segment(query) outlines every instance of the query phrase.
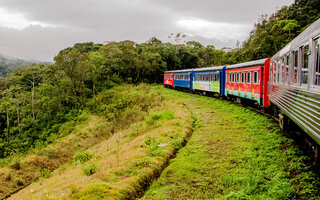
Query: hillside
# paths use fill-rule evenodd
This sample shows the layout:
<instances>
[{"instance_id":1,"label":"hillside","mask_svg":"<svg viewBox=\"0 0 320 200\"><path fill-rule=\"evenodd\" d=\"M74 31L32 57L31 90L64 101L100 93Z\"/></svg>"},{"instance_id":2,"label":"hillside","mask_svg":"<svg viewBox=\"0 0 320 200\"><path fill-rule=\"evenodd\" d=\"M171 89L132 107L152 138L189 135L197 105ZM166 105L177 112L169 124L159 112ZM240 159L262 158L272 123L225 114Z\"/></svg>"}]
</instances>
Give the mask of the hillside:
<instances>
[{"instance_id":1,"label":"hillside","mask_svg":"<svg viewBox=\"0 0 320 200\"><path fill-rule=\"evenodd\" d=\"M38 63L40 62L32 61L28 61L12 57L1 54L0 55L0 76L6 76L11 72L12 72L14 68L21 66L25 66Z\"/></svg>"},{"instance_id":2,"label":"hillside","mask_svg":"<svg viewBox=\"0 0 320 200\"><path fill-rule=\"evenodd\" d=\"M0 169L0 198L9 195L11 199L132 199L138 198L147 199L289 199L319 199L319 178L312 170L310 161L288 136L283 134L275 121L253 111L219 99L180 92L158 86L143 85L135 86L126 85L116 87L98 96L96 100L101 106L98 113L84 112L76 119L61 126L59 138L53 138L48 144L30 151L28 154L10 158Z\"/></svg>"}]
</instances>

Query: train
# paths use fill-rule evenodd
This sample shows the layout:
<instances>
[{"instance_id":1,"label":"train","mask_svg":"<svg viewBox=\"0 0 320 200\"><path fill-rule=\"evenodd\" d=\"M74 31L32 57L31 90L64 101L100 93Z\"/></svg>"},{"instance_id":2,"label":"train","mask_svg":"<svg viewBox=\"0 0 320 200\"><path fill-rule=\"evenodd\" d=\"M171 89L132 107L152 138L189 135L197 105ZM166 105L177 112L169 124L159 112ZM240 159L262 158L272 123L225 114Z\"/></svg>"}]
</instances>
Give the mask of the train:
<instances>
[{"instance_id":1,"label":"train","mask_svg":"<svg viewBox=\"0 0 320 200\"><path fill-rule=\"evenodd\" d=\"M272 57L238 64L191 69L165 71L164 76L164 86L179 89L185 90L205 95L215 95L221 98L231 99L238 103L245 104L249 103L257 106L261 109L278 117L280 127L284 130L290 127L292 122L299 126L304 132L310 136L315 144L315 152L319 157L320 133L320 19L318 19L283 48Z\"/></svg>"}]
</instances>

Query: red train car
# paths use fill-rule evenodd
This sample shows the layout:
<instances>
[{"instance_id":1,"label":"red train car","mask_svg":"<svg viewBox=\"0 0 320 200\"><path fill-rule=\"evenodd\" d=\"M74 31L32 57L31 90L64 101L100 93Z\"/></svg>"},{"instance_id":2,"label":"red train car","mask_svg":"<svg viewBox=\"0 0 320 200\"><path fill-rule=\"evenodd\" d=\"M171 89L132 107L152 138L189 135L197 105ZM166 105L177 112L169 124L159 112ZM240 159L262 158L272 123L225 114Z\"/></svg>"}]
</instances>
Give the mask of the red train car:
<instances>
[{"instance_id":1,"label":"red train car","mask_svg":"<svg viewBox=\"0 0 320 200\"><path fill-rule=\"evenodd\" d=\"M256 102L261 106L267 108L269 107L269 100L267 94L268 88L269 74L269 70L270 58L264 59L243 63L232 65L227 66L226 72L225 95L230 98L233 98L240 103L243 100L247 100L251 101Z\"/></svg>"},{"instance_id":2,"label":"red train car","mask_svg":"<svg viewBox=\"0 0 320 200\"><path fill-rule=\"evenodd\" d=\"M174 87L174 73L172 72L166 72L168 73L164 73L164 86L169 87L175 88Z\"/></svg>"}]
</instances>

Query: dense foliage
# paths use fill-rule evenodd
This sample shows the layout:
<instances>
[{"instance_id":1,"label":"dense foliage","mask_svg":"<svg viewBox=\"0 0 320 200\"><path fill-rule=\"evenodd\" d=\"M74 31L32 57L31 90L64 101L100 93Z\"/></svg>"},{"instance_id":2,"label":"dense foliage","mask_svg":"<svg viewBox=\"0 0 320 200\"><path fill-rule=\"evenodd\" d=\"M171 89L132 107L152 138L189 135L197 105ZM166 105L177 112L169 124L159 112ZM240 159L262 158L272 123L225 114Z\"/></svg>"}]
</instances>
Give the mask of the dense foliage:
<instances>
[{"instance_id":1,"label":"dense foliage","mask_svg":"<svg viewBox=\"0 0 320 200\"><path fill-rule=\"evenodd\" d=\"M283 7L274 14L269 17L266 15L261 15L258 21L251 32L248 39L242 43L240 47L235 49L227 54L230 54L228 62L233 63L241 62L263 58L270 57L276 53L294 38L303 31L310 25L315 21L320 18L320 0L296 0L292 5Z\"/></svg>"},{"instance_id":2,"label":"dense foliage","mask_svg":"<svg viewBox=\"0 0 320 200\"><path fill-rule=\"evenodd\" d=\"M167 70L193 68L234 63L272 56L276 52L314 21L320 17L319 10L320 0L311 0L307 1L297 0L293 5L284 7L269 17L262 15L248 39L239 47L230 51L218 50L212 45L205 46L195 41L190 41L185 44L176 45L162 42L154 37L142 44L138 44L131 41L109 42L104 45L90 42L78 44L60 51L54 59L55 63L46 65L40 64L15 69L7 78L0 77L0 159L16 152L24 152L31 147L40 145L57 132L61 124L74 118L85 109L94 110L96 94L115 85L123 82L136 84L141 82L152 83L162 82L163 72ZM177 33L177 40L181 37L181 33Z\"/></svg>"}]
</instances>

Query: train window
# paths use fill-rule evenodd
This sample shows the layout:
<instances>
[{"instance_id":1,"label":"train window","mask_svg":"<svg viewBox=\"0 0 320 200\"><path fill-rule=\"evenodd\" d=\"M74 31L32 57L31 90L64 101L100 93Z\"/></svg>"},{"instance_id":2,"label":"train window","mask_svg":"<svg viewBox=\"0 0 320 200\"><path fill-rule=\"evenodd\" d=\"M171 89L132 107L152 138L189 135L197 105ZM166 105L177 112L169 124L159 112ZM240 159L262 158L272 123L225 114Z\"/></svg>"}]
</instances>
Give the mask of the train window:
<instances>
[{"instance_id":1,"label":"train window","mask_svg":"<svg viewBox=\"0 0 320 200\"><path fill-rule=\"evenodd\" d=\"M232 80L232 75L233 74L229 73L229 82L233 81Z\"/></svg>"},{"instance_id":2,"label":"train window","mask_svg":"<svg viewBox=\"0 0 320 200\"><path fill-rule=\"evenodd\" d=\"M251 82L251 72L247 72L247 83L250 84Z\"/></svg>"},{"instance_id":3,"label":"train window","mask_svg":"<svg viewBox=\"0 0 320 200\"><path fill-rule=\"evenodd\" d=\"M286 73L285 71L286 75L285 74L286 79L285 82L288 83L289 83L289 73L290 59L290 54L287 54L286 59L285 65L285 69Z\"/></svg>"},{"instance_id":4,"label":"train window","mask_svg":"<svg viewBox=\"0 0 320 200\"><path fill-rule=\"evenodd\" d=\"M240 73L239 72L235 75L237 75L237 79L236 82L239 83L240 81Z\"/></svg>"},{"instance_id":5,"label":"train window","mask_svg":"<svg viewBox=\"0 0 320 200\"><path fill-rule=\"evenodd\" d=\"M315 45L315 75L314 79L315 77L314 84L316 85L320 85L320 38L317 38Z\"/></svg>"},{"instance_id":6,"label":"train window","mask_svg":"<svg viewBox=\"0 0 320 200\"><path fill-rule=\"evenodd\" d=\"M294 56L294 61L293 70L293 74L292 78L293 77L292 81L295 85L297 83L298 69L299 55L298 50L297 50L293 52Z\"/></svg>"},{"instance_id":7,"label":"train window","mask_svg":"<svg viewBox=\"0 0 320 200\"><path fill-rule=\"evenodd\" d=\"M280 82L280 62L277 62L277 72L276 77L277 75L276 81L278 85Z\"/></svg>"},{"instance_id":8,"label":"train window","mask_svg":"<svg viewBox=\"0 0 320 200\"><path fill-rule=\"evenodd\" d=\"M274 83L273 72L273 68L274 64L273 61L271 61L270 66L269 78L271 83Z\"/></svg>"},{"instance_id":9,"label":"train window","mask_svg":"<svg viewBox=\"0 0 320 200\"><path fill-rule=\"evenodd\" d=\"M284 85L285 81L285 75L286 77L285 68L285 57L282 57L281 60L281 83L283 83Z\"/></svg>"},{"instance_id":10,"label":"train window","mask_svg":"<svg viewBox=\"0 0 320 200\"><path fill-rule=\"evenodd\" d=\"M241 82L244 83L245 83L245 72L242 72L241 75Z\"/></svg>"},{"instance_id":11,"label":"train window","mask_svg":"<svg viewBox=\"0 0 320 200\"><path fill-rule=\"evenodd\" d=\"M232 73L232 82L235 82L235 73Z\"/></svg>"},{"instance_id":12,"label":"train window","mask_svg":"<svg viewBox=\"0 0 320 200\"><path fill-rule=\"evenodd\" d=\"M307 84L308 82L308 76L309 60L309 45L307 45L302 48L303 56L303 63L301 71L301 83L303 84Z\"/></svg>"},{"instance_id":13,"label":"train window","mask_svg":"<svg viewBox=\"0 0 320 200\"><path fill-rule=\"evenodd\" d=\"M217 72L215 75L215 82L219 82L219 74Z\"/></svg>"},{"instance_id":14,"label":"train window","mask_svg":"<svg viewBox=\"0 0 320 200\"><path fill-rule=\"evenodd\" d=\"M206 81L209 81L209 74L206 74Z\"/></svg>"},{"instance_id":15,"label":"train window","mask_svg":"<svg viewBox=\"0 0 320 200\"><path fill-rule=\"evenodd\" d=\"M272 72L273 76L272 74L273 78L273 83L276 84L276 64L277 63L273 62L273 74Z\"/></svg>"},{"instance_id":16,"label":"train window","mask_svg":"<svg viewBox=\"0 0 320 200\"><path fill-rule=\"evenodd\" d=\"M258 84L259 82L259 76L258 71L254 71L253 74L253 84Z\"/></svg>"}]
</instances>

